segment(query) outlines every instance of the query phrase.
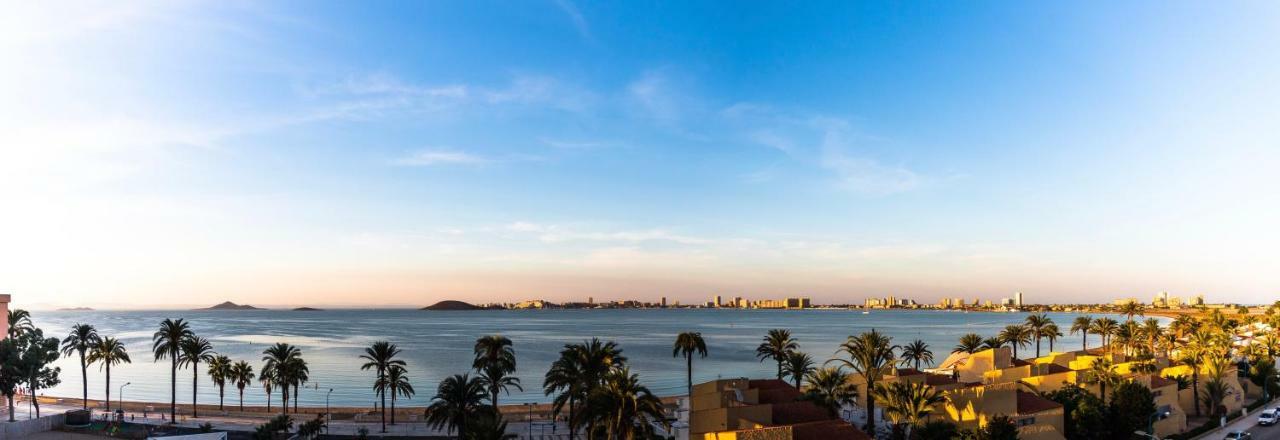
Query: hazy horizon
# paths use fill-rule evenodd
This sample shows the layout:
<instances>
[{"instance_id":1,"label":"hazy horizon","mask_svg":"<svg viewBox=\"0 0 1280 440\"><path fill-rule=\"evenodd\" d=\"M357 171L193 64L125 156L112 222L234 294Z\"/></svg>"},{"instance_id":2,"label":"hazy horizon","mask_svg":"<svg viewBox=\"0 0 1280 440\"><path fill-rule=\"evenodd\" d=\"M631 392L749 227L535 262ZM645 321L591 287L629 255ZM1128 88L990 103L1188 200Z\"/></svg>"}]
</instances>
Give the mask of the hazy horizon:
<instances>
[{"instance_id":1,"label":"hazy horizon","mask_svg":"<svg viewBox=\"0 0 1280 440\"><path fill-rule=\"evenodd\" d=\"M850 303L890 295L934 304L941 296L998 300L1021 290L1029 303L1110 302L1113 298L1204 295L1209 302L1263 303L1280 291L1280 172L1280 56L1280 3L1217 4L1138 1L1117 4L827 3L647 3L550 0L522 2L345 3L129 2L15 3L0 18L0 168L0 293L15 295L15 306L122 308L205 307L225 300L256 305L420 307L445 299L479 302L622 300L705 302L713 295L771 298L807 296L817 303Z\"/></svg>"}]
</instances>

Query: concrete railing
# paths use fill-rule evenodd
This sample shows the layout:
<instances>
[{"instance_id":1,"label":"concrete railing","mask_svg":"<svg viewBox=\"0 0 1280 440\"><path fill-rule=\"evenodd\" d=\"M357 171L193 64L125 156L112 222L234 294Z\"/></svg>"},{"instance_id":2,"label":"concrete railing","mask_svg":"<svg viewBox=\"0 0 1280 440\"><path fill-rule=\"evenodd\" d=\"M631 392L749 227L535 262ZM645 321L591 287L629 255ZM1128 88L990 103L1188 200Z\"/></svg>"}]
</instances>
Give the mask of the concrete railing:
<instances>
[{"instance_id":1,"label":"concrete railing","mask_svg":"<svg viewBox=\"0 0 1280 440\"><path fill-rule=\"evenodd\" d=\"M0 422L0 440L15 440L24 438L37 433L58 429L64 426L65 422L65 414L54 414L35 419L15 421L11 423L7 422Z\"/></svg>"}]
</instances>

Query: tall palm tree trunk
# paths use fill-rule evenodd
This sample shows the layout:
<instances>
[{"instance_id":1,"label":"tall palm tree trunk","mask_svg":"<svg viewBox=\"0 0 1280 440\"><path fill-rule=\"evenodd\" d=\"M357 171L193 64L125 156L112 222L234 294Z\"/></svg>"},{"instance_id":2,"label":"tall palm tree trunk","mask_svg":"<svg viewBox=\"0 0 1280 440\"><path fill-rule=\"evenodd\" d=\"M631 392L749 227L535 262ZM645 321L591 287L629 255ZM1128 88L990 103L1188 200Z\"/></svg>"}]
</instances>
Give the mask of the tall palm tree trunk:
<instances>
[{"instance_id":1,"label":"tall palm tree trunk","mask_svg":"<svg viewBox=\"0 0 1280 440\"><path fill-rule=\"evenodd\" d=\"M82 407L87 410L87 367L85 359L85 355L84 351L80 351L80 365L82 372Z\"/></svg>"},{"instance_id":2,"label":"tall palm tree trunk","mask_svg":"<svg viewBox=\"0 0 1280 440\"><path fill-rule=\"evenodd\" d=\"M170 421L176 420L176 381L177 359L177 352L172 353L171 380L171 408Z\"/></svg>"},{"instance_id":3,"label":"tall palm tree trunk","mask_svg":"<svg viewBox=\"0 0 1280 440\"><path fill-rule=\"evenodd\" d=\"M576 399L571 395L569 402L569 411L568 420L569 436L570 440L574 440L576 431L575 420L574 416L575 412L574 410ZM12 408L10 412L12 416ZM12 399L11 401L11 408L12 406Z\"/></svg>"},{"instance_id":4,"label":"tall palm tree trunk","mask_svg":"<svg viewBox=\"0 0 1280 440\"><path fill-rule=\"evenodd\" d=\"M192 390L193 394L192 407L192 418L198 418L197 401L197 393L199 372L198 369L198 365L197 361L192 363L193 375L193 381Z\"/></svg>"},{"instance_id":5,"label":"tall palm tree trunk","mask_svg":"<svg viewBox=\"0 0 1280 440\"><path fill-rule=\"evenodd\" d=\"M1040 352L1041 344L1041 338L1037 336L1036 341L1036 357L1039 358L1040 356L1041 350Z\"/></svg>"},{"instance_id":6,"label":"tall palm tree trunk","mask_svg":"<svg viewBox=\"0 0 1280 440\"><path fill-rule=\"evenodd\" d=\"M868 378L867 381L867 398L866 396L867 404L867 419L866 432L874 434L875 432L875 399L871 391L874 390L875 381Z\"/></svg>"},{"instance_id":7,"label":"tall palm tree trunk","mask_svg":"<svg viewBox=\"0 0 1280 440\"><path fill-rule=\"evenodd\" d=\"M282 410L282 414L288 414L288 404L289 400L288 385L283 383L281 386L282 404L281 406Z\"/></svg>"},{"instance_id":8,"label":"tall palm tree trunk","mask_svg":"<svg viewBox=\"0 0 1280 440\"><path fill-rule=\"evenodd\" d=\"M6 396L8 404L9 422L15 422L15 409L14 400L13 396Z\"/></svg>"},{"instance_id":9,"label":"tall palm tree trunk","mask_svg":"<svg viewBox=\"0 0 1280 440\"><path fill-rule=\"evenodd\" d=\"M1198 376L1199 376L1198 368L1194 368L1193 373L1192 381L1193 399L1197 418L1201 416L1201 408L1199 396Z\"/></svg>"},{"instance_id":10,"label":"tall palm tree trunk","mask_svg":"<svg viewBox=\"0 0 1280 440\"><path fill-rule=\"evenodd\" d=\"M105 365L106 369L105 384L105 398L106 408L109 414L111 410L110 385L110 363L106 361Z\"/></svg>"},{"instance_id":11,"label":"tall palm tree trunk","mask_svg":"<svg viewBox=\"0 0 1280 440\"><path fill-rule=\"evenodd\" d=\"M219 409L220 411L224 410L225 383L219 385Z\"/></svg>"},{"instance_id":12,"label":"tall palm tree trunk","mask_svg":"<svg viewBox=\"0 0 1280 440\"><path fill-rule=\"evenodd\" d=\"M239 409L242 413L244 411L243 402L243 392L244 392L243 388L238 388L239 392Z\"/></svg>"},{"instance_id":13,"label":"tall palm tree trunk","mask_svg":"<svg viewBox=\"0 0 1280 440\"><path fill-rule=\"evenodd\" d=\"M391 395L391 404L390 421L390 425L395 425L395 419L396 397L396 392L393 391ZM495 408L496 411L496 405Z\"/></svg>"},{"instance_id":14,"label":"tall palm tree trunk","mask_svg":"<svg viewBox=\"0 0 1280 440\"><path fill-rule=\"evenodd\" d=\"M692 358L691 353L686 353L687 367L687 394L691 400L692 394Z\"/></svg>"},{"instance_id":15,"label":"tall palm tree trunk","mask_svg":"<svg viewBox=\"0 0 1280 440\"><path fill-rule=\"evenodd\" d=\"M293 388L293 394L294 414L298 413L298 400L299 402L298 396L300 385L294 385Z\"/></svg>"},{"instance_id":16,"label":"tall palm tree trunk","mask_svg":"<svg viewBox=\"0 0 1280 440\"><path fill-rule=\"evenodd\" d=\"M382 428L382 433L386 433L387 420L386 413L386 392L385 387L380 393L381 404L380 409ZM385 384L385 372L379 372L379 377L380 383ZM461 434L461 428L460 431Z\"/></svg>"},{"instance_id":17,"label":"tall palm tree trunk","mask_svg":"<svg viewBox=\"0 0 1280 440\"><path fill-rule=\"evenodd\" d=\"M1082 331L1082 350L1086 351L1087 353L1087 342L1088 332L1086 331Z\"/></svg>"}]
</instances>

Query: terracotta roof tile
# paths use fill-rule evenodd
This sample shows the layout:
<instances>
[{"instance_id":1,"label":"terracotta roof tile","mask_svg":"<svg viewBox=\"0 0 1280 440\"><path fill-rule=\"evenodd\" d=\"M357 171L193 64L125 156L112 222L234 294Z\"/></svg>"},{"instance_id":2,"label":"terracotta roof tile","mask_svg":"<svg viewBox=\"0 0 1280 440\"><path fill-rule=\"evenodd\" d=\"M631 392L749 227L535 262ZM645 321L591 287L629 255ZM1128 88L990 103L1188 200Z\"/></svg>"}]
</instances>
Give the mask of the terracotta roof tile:
<instances>
[{"instance_id":1,"label":"terracotta roof tile","mask_svg":"<svg viewBox=\"0 0 1280 440\"><path fill-rule=\"evenodd\" d=\"M753 389L766 389L789 388L793 388L792 385L783 380L775 379L760 379L756 380L748 380L748 388Z\"/></svg>"},{"instance_id":2,"label":"terracotta roof tile","mask_svg":"<svg viewBox=\"0 0 1280 440\"><path fill-rule=\"evenodd\" d=\"M1032 414L1058 408L1062 408L1061 404L1032 393L1019 390L1017 393L1017 413L1020 415Z\"/></svg>"},{"instance_id":3,"label":"terracotta roof tile","mask_svg":"<svg viewBox=\"0 0 1280 440\"><path fill-rule=\"evenodd\" d=\"M1178 384L1177 381L1159 376L1153 375L1151 377L1151 383L1150 388L1155 389Z\"/></svg>"},{"instance_id":4,"label":"terracotta roof tile","mask_svg":"<svg viewBox=\"0 0 1280 440\"><path fill-rule=\"evenodd\" d=\"M796 402L778 403L772 405L773 425L789 425L810 422L829 420L830 417L827 411L809 402L801 401Z\"/></svg>"},{"instance_id":5,"label":"terracotta roof tile","mask_svg":"<svg viewBox=\"0 0 1280 440\"><path fill-rule=\"evenodd\" d=\"M871 440L871 437L849 424L841 420L828 420L826 421L798 424L792 427L793 431L792 440Z\"/></svg>"},{"instance_id":6,"label":"terracotta roof tile","mask_svg":"<svg viewBox=\"0 0 1280 440\"><path fill-rule=\"evenodd\" d=\"M781 388L768 388L758 389L758 400L760 404L769 404L795 402L801 393L792 386L786 386Z\"/></svg>"}]
</instances>

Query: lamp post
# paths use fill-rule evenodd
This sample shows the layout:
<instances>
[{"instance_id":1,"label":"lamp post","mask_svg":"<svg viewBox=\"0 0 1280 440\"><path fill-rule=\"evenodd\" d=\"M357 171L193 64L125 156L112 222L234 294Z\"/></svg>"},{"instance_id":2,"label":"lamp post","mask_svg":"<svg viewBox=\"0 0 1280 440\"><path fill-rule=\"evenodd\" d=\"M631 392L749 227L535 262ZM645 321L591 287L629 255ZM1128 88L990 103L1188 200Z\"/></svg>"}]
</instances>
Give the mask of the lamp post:
<instances>
[{"instance_id":1,"label":"lamp post","mask_svg":"<svg viewBox=\"0 0 1280 440\"><path fill-rule=\"evenodd\" d=\"M528 438L532 439L532 413L533 403L525 403L528 411L527 419L528 433Z\"/></svg>"},{"instance_id":2,"label":"lamp post","mask_svg":"<svg viewBox=\"0 0 1280 440\"><path fill-rule=\"evenodd\" d=\"M131 382L127 382L120 386L118 394L118 409L123 410L123 388L131 384ZM108 404L109 406L109 401Z\"/></svg>"},{"instance_id":3,"label":"lamp post","mask_svg":"<svg viewBox=\"0 0 1280 440\"><path fill-rule=\"evenodd\" d=\"M1149 416L1148 423L1148 428L1147 432L1140 431L1136 431L1135 434L1146 436L1156 440L1160 439L1154 434L1154 422L1157 418L1162 419L1168 417L1171 413L1168 411L1157 411Z\"/></svg>"},{"instance_id":4,"label":"lamp post","mask_svg":"<svg viewBox=\"0 0 1280 440\"><path fill-rule=\"evenodd\" d=\"M326 420L325 429L326 434L329 433L329 425L331 422L330 405L329 407L330 400L330 396L334 389L330 388L326 394L326 409L325 416Z\"/></svg>"}]
</instances>

